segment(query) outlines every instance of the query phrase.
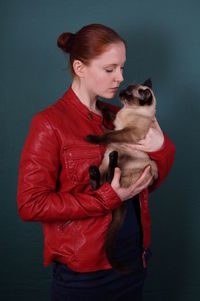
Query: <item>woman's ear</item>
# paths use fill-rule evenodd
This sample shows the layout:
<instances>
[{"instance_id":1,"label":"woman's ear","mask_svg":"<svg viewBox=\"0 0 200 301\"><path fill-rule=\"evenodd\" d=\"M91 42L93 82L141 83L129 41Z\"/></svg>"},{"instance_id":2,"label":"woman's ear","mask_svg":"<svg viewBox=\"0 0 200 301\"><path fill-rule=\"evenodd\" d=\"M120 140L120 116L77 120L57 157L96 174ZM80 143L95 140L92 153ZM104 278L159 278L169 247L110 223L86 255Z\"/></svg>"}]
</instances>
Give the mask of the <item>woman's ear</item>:
<instances>
[{"instance_id":1,"label":"woman's ear","mask_svg":"<svg viewBox=\"0 0 200 301\"><path fill-rule=\"evenodd\" d=\"M84 64L79 60L74 60L73 65L73 69L75 73L78 77L83 77L84 68Z\"/></svg>"}]
</instances>

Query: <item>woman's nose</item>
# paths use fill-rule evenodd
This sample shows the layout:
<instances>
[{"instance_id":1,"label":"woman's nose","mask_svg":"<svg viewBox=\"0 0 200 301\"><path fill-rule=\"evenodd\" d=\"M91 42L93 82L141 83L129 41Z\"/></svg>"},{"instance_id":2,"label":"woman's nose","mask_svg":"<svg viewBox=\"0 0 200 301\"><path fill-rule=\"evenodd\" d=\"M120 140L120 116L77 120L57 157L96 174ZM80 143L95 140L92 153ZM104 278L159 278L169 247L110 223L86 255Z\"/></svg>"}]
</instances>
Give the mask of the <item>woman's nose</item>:
<instances>
[{"instance_id":1,"label":"woman's nose","mask_svg":"<svg viewBox=\"0 0 200 301\"><path fill-rule=\"evenodd\" d=\"M115 79L115 81L120 83L124 80L121 68L120 71L117 72Z\"/></svg>"}]
</instances>

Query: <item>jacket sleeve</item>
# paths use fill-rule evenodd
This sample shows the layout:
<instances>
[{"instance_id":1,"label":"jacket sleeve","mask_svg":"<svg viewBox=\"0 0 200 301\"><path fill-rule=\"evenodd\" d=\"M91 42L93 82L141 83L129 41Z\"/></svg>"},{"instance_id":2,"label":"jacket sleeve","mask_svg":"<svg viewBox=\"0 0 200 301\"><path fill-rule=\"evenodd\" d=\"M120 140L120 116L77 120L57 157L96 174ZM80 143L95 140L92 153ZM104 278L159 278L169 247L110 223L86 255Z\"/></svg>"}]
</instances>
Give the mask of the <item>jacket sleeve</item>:
<instances>
[{"instance_id":1,"label":"jacket sleeve","mask_svg":"<svg viewBox=\"0 0 200 301\"><path fill-rule=\"evenodd\" d=\"M87 193L79 193L73 194L66 192L59 192L58 188L58 179L60 164L60 149L58 140L52 127L45 115L40 113L33 118L28 136L25 142L22 152L20 162L17 195L17 202L19 215L23 221L39 221L43 222L58 221L63 221L91 217L100 216L105 214L121 205L121 200L112 188L110 184L106 183L97 190Z\"/></svg>"},{"instance_id":2,"label":"jacket sleeve","mask_svg":"<svg viewBox=\"0 0 200 301\"><path fill-rule=\"evenodd\" d=\"M174 145L167 135L164 132L164 141L163 145L161 149L155 152L149 152L148 154L152 160L156 162L158 170L158 179L149 187L149 191L151 192L160 186L162 182L166 179L171 168L174 160L175 154L175 147Z\"/></svg>"}]
</instances>

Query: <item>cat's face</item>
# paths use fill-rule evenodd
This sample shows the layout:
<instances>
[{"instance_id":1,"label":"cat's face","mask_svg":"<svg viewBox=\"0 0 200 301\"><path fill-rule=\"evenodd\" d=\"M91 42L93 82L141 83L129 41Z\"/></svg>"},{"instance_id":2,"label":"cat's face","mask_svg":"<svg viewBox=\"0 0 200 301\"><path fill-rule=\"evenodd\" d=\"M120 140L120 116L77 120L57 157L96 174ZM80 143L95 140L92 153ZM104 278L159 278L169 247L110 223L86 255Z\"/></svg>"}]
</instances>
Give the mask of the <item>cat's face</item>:
<instances>
[{"instance_id":1,"label":"cat's face","mask_svg":"<svg viewBox=\"0 0 200 301\"><path fill-rule=\"evenodd\" d=\"M130 85L125 89L121 91L119 95L120 97L120 101L124 104L129 106L133 106L132 105L140 107L141 106L150 106L155 104L155 98L154 94L152 90L152 84L150 79L148 79L148 80L143 83L145 84L136 84Z\"/></svg>"}]
</instances>

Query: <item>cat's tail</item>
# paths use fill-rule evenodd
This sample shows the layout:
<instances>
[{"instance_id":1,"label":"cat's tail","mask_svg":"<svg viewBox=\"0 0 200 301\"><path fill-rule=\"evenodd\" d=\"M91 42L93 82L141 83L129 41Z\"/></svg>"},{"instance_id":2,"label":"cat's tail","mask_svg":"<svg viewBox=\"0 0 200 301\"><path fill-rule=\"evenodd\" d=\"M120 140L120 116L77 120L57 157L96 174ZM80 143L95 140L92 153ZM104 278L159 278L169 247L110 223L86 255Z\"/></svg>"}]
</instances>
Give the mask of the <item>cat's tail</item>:
<instances>
[{"instance_id":1,"label":"cat's tail","mask_svg":"<svg viewBox=\"0 0 200 301\"><path fill-rule=\"evenodd\" d=\"M102 145L100 144L105 144L107 139L106 140L104 135L87 135L86 137L86 141L91 142L89 143L97 144Z\"/></svg>"},{"instance_id":2,"label":"cat's tail","mask_svg":"<svg viewBox=\"0 0 200 301\"><path fill-rule=\"evenodd\" d=\"M107 258L113 269L124 274L129 274L133 272L133 271L130 267L123 264L124 263L119 262L115 256L115 245L117 233L118 233L120 228L123 223L125 216L125 203L123 203L120 207L114 210L112 216L112 221L107 231L105 239L105 250Z\"/></svg>"}]
</instances>

